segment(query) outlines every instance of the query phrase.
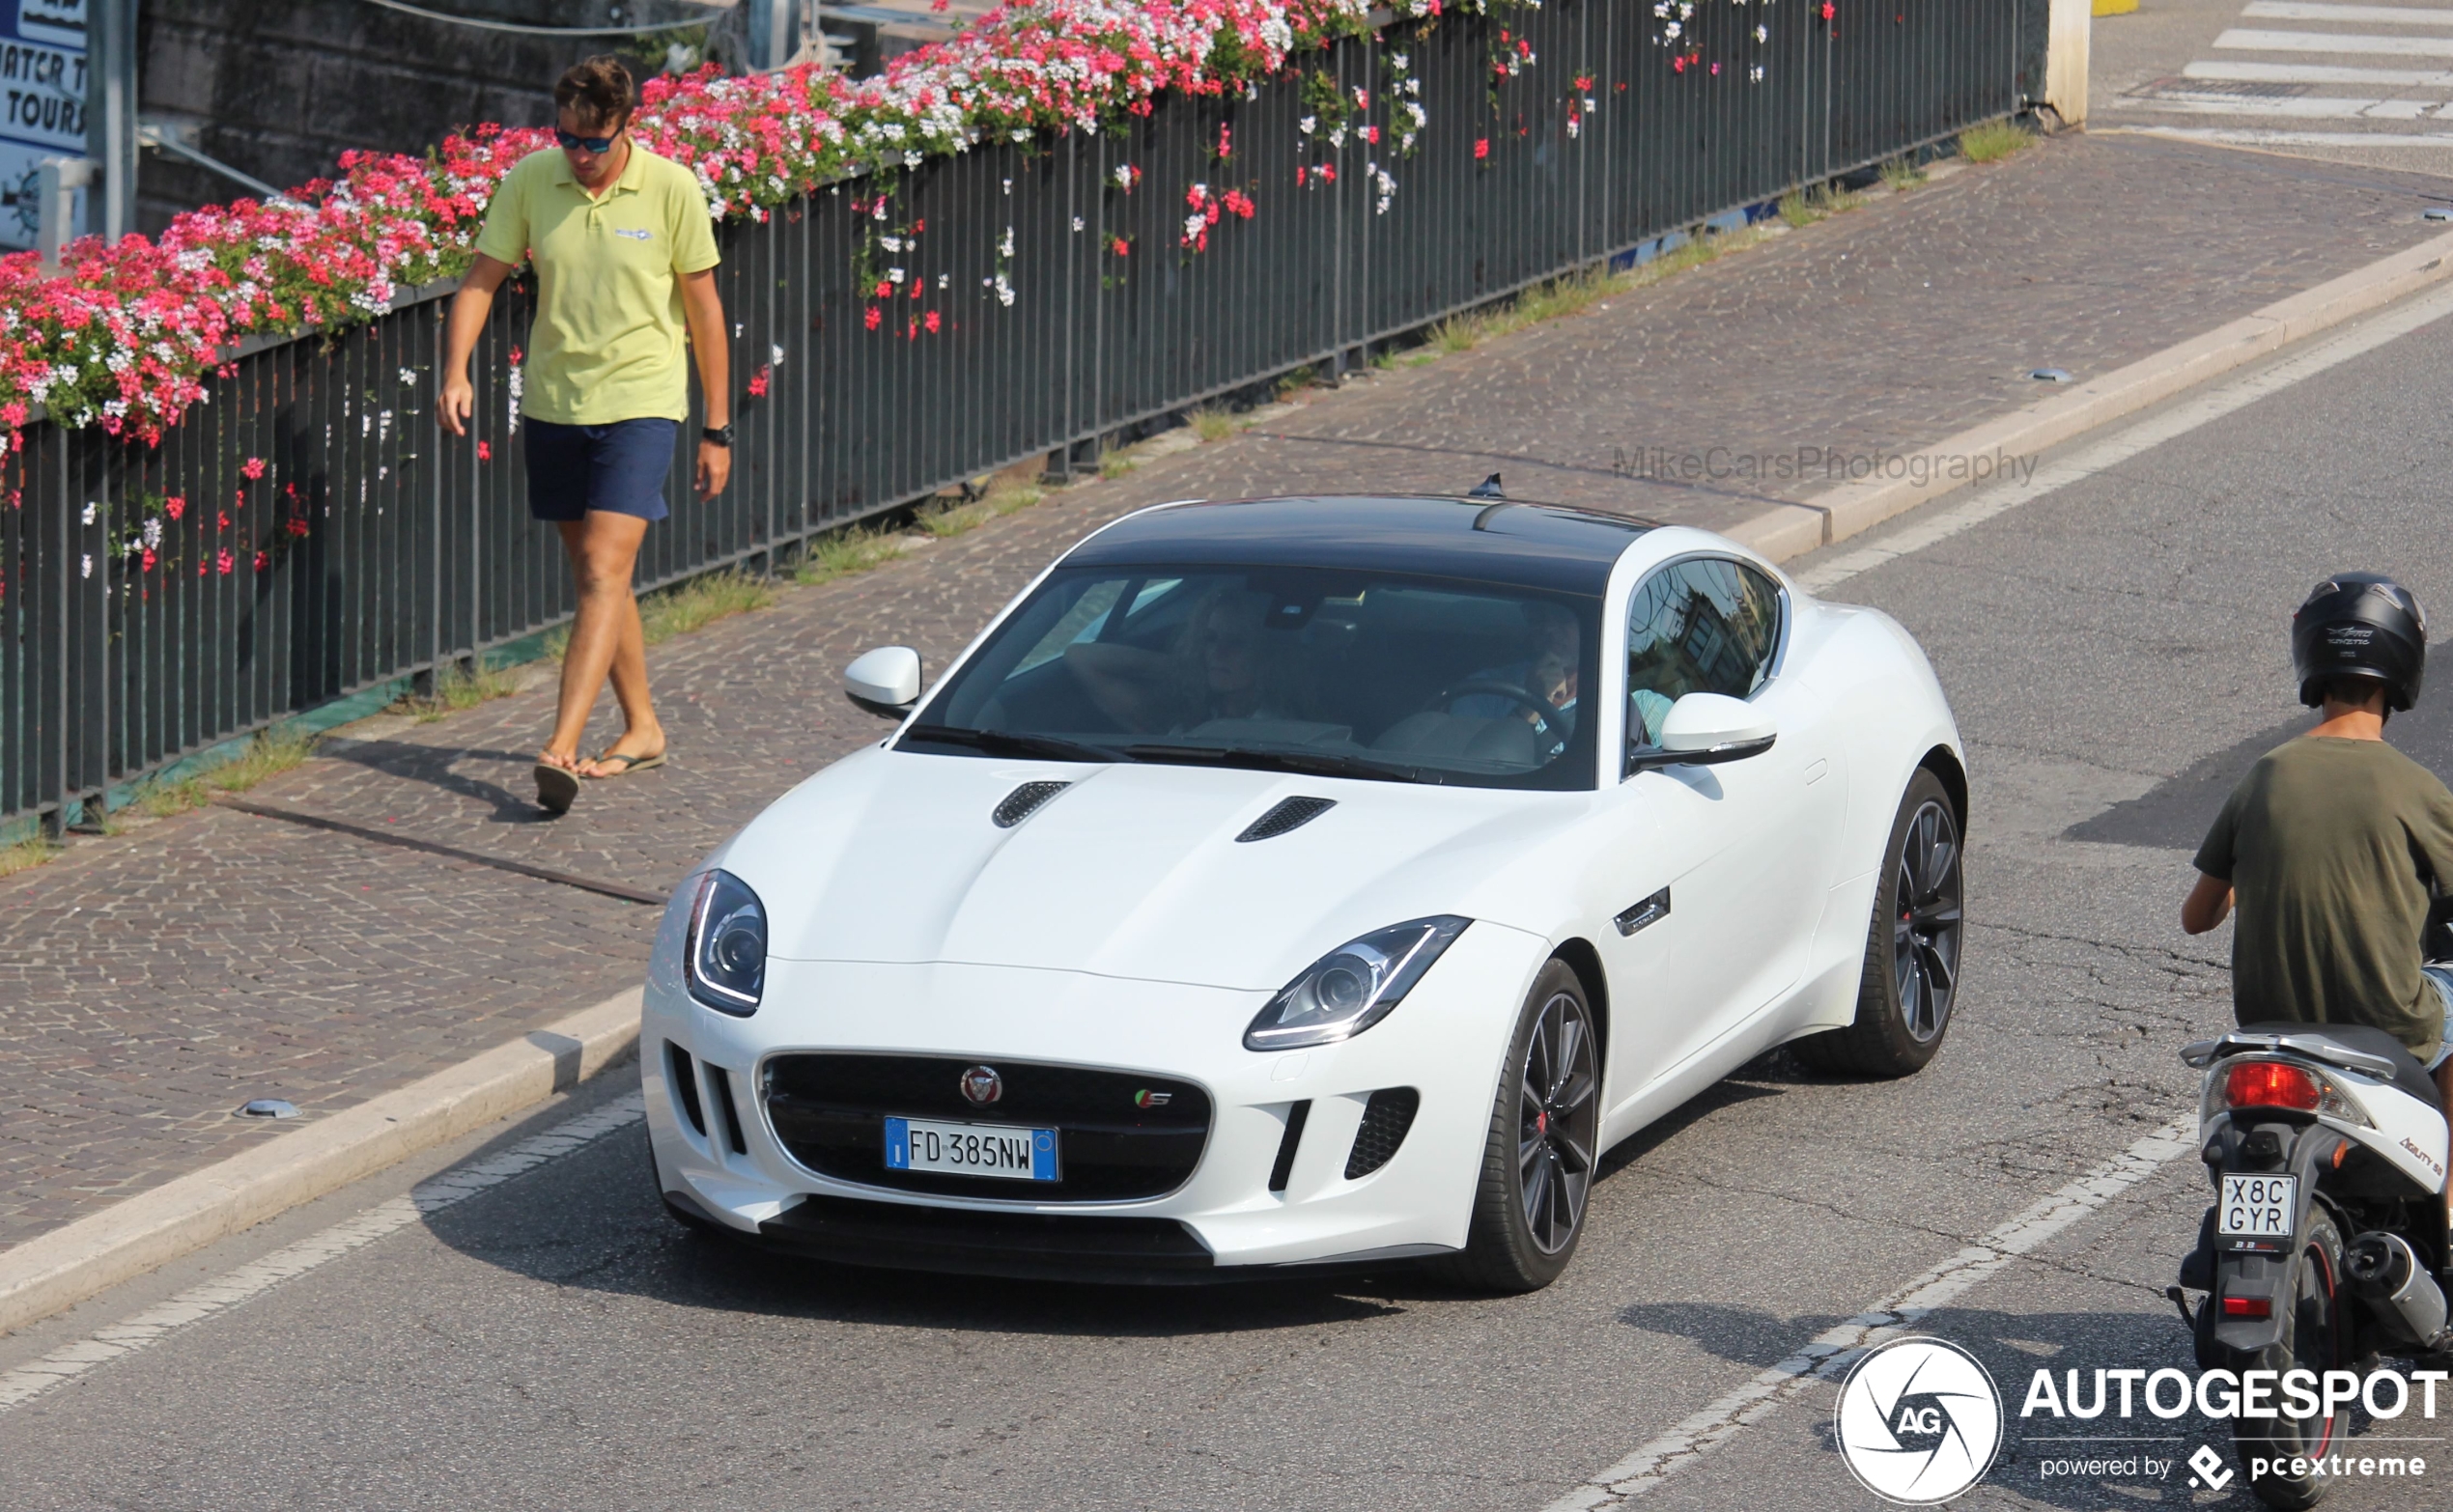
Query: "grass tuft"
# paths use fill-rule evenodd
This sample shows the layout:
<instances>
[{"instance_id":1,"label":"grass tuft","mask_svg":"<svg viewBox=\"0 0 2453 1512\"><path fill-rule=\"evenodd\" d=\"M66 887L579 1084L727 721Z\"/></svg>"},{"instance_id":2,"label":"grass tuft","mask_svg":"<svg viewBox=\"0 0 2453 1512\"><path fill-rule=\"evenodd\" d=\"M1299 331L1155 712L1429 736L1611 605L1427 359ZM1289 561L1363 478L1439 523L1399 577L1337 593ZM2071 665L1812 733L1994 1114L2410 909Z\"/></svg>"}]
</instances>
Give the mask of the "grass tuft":
<instances>
[{"instance_id":1,"label":"grass tuft","mask_svg":"<svg viewBox=\"0 0 2453 1512\"><path fill-rule=\"evenodd\" d=\"M1222 406L1206 406L1191 411L1187 419L1200 440L1205 443L1224 440L1234 434L1240 428L1233 414Z\"/></svg>"},{"instance_id":2,"label":"grass tuft","mask_svg":"<svg viewBox=\"0 0 2453 1512\"><path fill-rule=\"evenodd\" d=\"M1957 140L1960 156L1973 163L1986 163L2005 158L2032 145L2037 136L2031 128L2007 121L1986 123L1962 132Z\"/></svg>"},{"instance_id":3,"label":"grass tuft","mask_svg":"<svg viewBox=\"0 0 2453 1512\"><path fill-rule=\"evenodd\" d=\"M1120 478L1132 472L1137 465L1133 459L1119 452L1111 452L1101 458L1099 467L1101 478L1111 480Z\"/></svg>"},{"instance_id":4,"label":"grass tuft","mask_svg":"<svg viewBox=\"0 0 2453 1512\"><path fill-rule=\"evenodd\" d=\"M161 818L203 806L217 793L241 793L279 773L295 769L312 756L318 737L294 725L278 725L257 734L240 755L205 772L177 781L148 783L131 805L147 817Z\"/></svg>"},{"instance_id":5,"label":"grass tuft","mask_svg":"<svg viewBox=\"0 0 2453 1512\"><path fill-rule=\"evenodd\" d=\"M1926 171L1907 156L1890 159L1879 166L1881 181L1894 192L1903 192L1926 182Z\"/></svg>"},{"instance_id":6,"label":"grass tuft","mask_svg":"<svg viewBox=\"0 0 2453 1512\"><path fill-rule=\"evenodd\" d=\"M412 715L421 723L433 722L452 714L517 692L520 679L506 671L482 667L473 674L455 663L437 679L432 695L406 694L385 709L386 714Z\"/></svg>"},{"instance_id":7,"label":"grass tuft","mask_svg":"<svg viewBox=\"0 0 2453 1512\"><path fill-rule=\"evenodd\" d=\"M993 491L983 498L968 504L955 504L923 509L916 514L916 522L932 536L941 539L961 535L980 525L1034 505L1045 496L1037 487L1024 486Z\"/></svg>"},{"instance_id":8,"label":"grass tuft","mask_svg":"<svg viewBox=\"0 0 2453 1512\"><path fill-rule=\"evenodd\" d=\"M648 596L639 602L644 642L652 646L678 634L693 631L721 619L773 606L776 598L775 586L761 578L735 570L699 576Z\"/></svg>"},{"instance_id":9,"label":"grass tuft","mask_svg":"<svg viewBox=\"0 0 2453 1512\"><path fill-rule=\"evenodd\" d=\"M38 836L0 848L0 878L5 878L40 865L55 857L64 849L44 838Z\"/></svg>"},{"instance_id":10,"label":"grass tuft","mask_svg":"<svg viewBox=\"0 0 2453 1512\"><path fill-rule=\"evenodd\" d=\"M867 571L898 555L901 547L892 538L866 526L854 526L810 540L795 572L795 581L804 586L812 586Z\"/></svg>"},{"instance_id":11,"label":"grass tuft","mask_svg":"<svg viewBox=\"0 0 2453 1512\"><path fill-rule=\"evenodd\" d=\"M1793 190L1781 199L1778 209L1779 217L1791 228L1801 229L1835 214L1855 209L1864 203L1863 194L1825 183L1803 190Z\"/></svg>"}]
</instances>

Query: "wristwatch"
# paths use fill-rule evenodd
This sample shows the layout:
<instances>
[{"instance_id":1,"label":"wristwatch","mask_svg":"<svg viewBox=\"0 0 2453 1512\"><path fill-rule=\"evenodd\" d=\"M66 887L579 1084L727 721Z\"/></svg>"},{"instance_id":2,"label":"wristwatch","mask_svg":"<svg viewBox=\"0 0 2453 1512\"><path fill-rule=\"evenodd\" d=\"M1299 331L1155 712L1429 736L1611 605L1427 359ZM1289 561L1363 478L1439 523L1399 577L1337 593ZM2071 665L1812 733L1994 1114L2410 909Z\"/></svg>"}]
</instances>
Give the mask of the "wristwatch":
<instances>
[{"instance_id":1,"label":"wristwatch","mask_svg":"<svg viewBox=\"0 0 2453 1512\"><path fill-rule=\"evenodd\" d=\"M710 426L702 428L702 438L706 441L730 449L734 444L735 427L729 423L720 427Z\"/></svg>"}]
</instances>

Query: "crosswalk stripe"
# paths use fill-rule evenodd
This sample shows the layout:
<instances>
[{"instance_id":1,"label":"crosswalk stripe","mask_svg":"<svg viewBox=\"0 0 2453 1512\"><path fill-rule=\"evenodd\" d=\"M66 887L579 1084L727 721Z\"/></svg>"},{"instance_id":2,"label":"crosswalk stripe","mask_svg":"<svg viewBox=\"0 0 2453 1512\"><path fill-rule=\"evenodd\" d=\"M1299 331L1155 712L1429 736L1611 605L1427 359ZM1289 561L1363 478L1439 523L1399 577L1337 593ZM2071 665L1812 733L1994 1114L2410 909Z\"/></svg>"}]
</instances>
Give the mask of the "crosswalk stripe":
<instances>
[{"instance_id":1,"label":"crosswalk stripe","mask_svg":"<svg viewBox=\"0 0 2453 1512\"><path fill-rule=\"evenodd\" d=\"M2252 0L2241 14L2247 18L2312 21L2344 24L2367 22L2453 27L2453 9L2444 9L2312 2L2308 0Z\"/></svg>"},{"instance_id":2,"label":"crosswalk stripe","mask_svg":"<svg viewBox=\"0 0 2453 1512\"><path fill-rule=\"evenodd\" d=\"M2442 38L2285 31L2235 28L2224 31L2212 44L2217 48L2331 54L2377 54L2417 56L2453 56L2453 37Z\"/></svg>"},{"instance_id":3,"label":"crosswalk stripe","mask_svg":"<svg viewBox=\"0 0 2453 1512\"><path fill-rule=\"evenodd\" d=\"M2387 147L2453 147L2453 130L2436 133L2298 130L2147 126L2124 126L2119 129L2136 133L2238 146Z\"/></svg>"},{"instance_id":4,"label":"crosswalk stripe","mask_svg":"<svg viewBox=\"0 0 2453 1512\"><path fill-rule=\"evenodd\" d=\"M2188 63L2183 70L2183 77L2213 81L2361 85L2376 88L2453 88L2453 70L2400 70L2321 65L2273 64L2258 62L2199 60Z\"/></svg>"},{"instance_id":5,"label":"crosswalk stripe","mask_svg":"<svg viewBox=\"0 0 2453 1512\"><path fill-rule=\"evenodd\" d=\"M2418 119L2443 102L2419 99L2386 99L2317 97L2257 98L2160 93L2121 101L2128 108L2169 112L2250 117L2274 116L2298 119Z\"/></svg>"}]
</instances>

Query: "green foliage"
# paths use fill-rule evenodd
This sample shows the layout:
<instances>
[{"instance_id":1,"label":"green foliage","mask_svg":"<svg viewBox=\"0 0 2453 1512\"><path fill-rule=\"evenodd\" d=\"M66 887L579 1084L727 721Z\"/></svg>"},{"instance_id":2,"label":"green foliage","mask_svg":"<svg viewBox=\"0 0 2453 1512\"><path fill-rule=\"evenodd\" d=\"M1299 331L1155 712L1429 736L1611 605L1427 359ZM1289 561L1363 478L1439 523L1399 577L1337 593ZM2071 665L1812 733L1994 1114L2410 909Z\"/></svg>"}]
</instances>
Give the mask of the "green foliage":
<instances>
[{"instance_id":1,"label":"green foliage","mask_svg":"<svg viewBox=\"0 0 2453 1512\"><path fill-rule=\"evenodd\" d=\"M415 716L420 723L434 722L451 714L518 692L520 680L508 671L481 667L473 673L457 664L446 669L436 681L433 692L427 695L409 694L397 700L384 711L390 714Z\"/></svg>"},{"instance_id":2,"label":"green foliage","mask_svg":"<svg viewBox=\"0 0 2453 1512\"><path fill-rule=\"evenodd\" d=\"M1973 163L1986 163L2005 158L2032 145L2036 139L2035 131L2009 120L1985 124L1962 132L1958 139L1960 156Z\"/></svg>"},{"instance_id":3,"label":"green foliage","mask_svg":"<svg viewBox=\"0 0 2453 1512\"><path fill-rule=\"evenodd\" d=\"M217 793L241 793L273 776L298 767L312 755L319 737L286 723L259 732L237 757L201 773L175 781L154 781L143 786L131 806L147 817L161 818L203 806Z\"/></svg>"}]
</instances>

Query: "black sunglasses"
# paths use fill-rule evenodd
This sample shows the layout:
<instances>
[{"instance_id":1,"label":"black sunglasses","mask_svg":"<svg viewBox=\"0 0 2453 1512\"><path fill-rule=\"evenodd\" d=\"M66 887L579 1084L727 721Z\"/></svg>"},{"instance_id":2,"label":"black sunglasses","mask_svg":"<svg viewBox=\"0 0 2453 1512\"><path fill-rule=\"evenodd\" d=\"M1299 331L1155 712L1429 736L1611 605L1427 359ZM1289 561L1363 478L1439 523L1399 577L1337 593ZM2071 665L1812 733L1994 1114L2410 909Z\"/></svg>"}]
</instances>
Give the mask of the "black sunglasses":
<instances>
[{"instance_id":1,"label":"black sunglasses","mask_svg":"<svg viewBox=\"0 0 2453 1512\"><path fill-rule=\"evenodd\" d=\"M557 126L555 134L561 147L567 149L583 148L591 154L602 154L608 153L619 135L584 137L574 134Z\"/></svg>"}]
</instances>

